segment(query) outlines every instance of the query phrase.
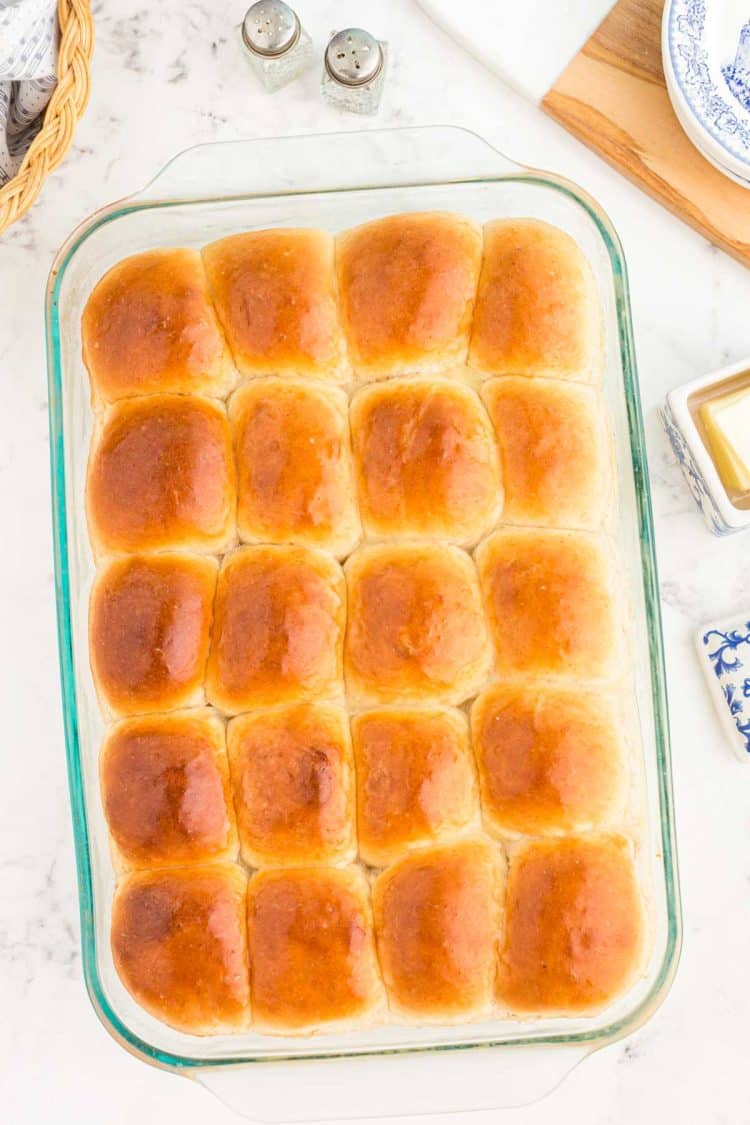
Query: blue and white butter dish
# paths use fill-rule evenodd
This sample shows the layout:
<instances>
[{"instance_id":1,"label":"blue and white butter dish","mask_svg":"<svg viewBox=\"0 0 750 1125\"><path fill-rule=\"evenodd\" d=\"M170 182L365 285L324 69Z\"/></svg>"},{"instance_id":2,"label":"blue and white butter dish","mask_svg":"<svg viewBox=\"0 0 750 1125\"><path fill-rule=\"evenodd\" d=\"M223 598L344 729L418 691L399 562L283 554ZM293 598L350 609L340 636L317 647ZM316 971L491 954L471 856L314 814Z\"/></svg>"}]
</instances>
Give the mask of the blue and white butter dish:
<instances>
[{"instance_id":1,"label":"blue and white butter dish","mask_svg":"<svg viewBox=\"0 0 750 1125\"><path fill-rule=\"evenodd\" d=\"M723 621L710 623L702 628L695 637L700 661L705 673L711 694L722 724L736 754L742 760L750 762L750 608L746 613Z\"/></svg>"},{"instance_id":2,"label":"blue and white butter dish","mask_svg":"<svg viewBox=\"0 0 750 1125\"><path fill-rule=\"evenodd\" d=\"M700 377L669 392L661 411L664 428L691 492L710 530L717 535L724 535L750 528L750 507L738 506L730 496L720 476L715 462L698 424L696 404L724 388L730 389L745 376L750 385L750 357Z\"/></svg>"},{"instance_id":3,"label":"blue and white butter dish","mask_svg":"<svg viewBox=\"0 0 750 1125\"><path fill-rule=\"evenodd\" d=\"M688 136L705 157L721 171L744 186L750 187L750 5L747 0L666 0L662 27L662 52L665 80L675 113Z\"/></svg>"}]
</instances>

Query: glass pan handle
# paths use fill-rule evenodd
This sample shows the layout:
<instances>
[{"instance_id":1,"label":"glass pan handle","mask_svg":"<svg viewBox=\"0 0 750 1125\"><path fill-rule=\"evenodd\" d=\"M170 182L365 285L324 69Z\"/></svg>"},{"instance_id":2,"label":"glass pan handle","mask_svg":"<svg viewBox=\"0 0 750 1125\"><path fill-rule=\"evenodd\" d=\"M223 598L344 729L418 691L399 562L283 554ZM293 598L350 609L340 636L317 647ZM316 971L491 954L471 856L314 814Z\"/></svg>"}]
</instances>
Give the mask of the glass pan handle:
<instances>
[{"instance_id":1,"label":"glass pan handle","mask_svg":"<svg viewBox=\"0 0 750 1125\"><path fill-rule=\"evenodd\" d=\"M452 126L428 126L212 143L195 146L176 155L134 199L153 202L223 199L291 193L450 182L488 178L519 173L523 170L472 131Z\"/></svg>"},{"instance_id":2,"label":"glass pan handle","mask_svg":"<svg viewBox=\"0 0 750 1125\"><path fill-rule=\"evenodd\" d=\"M253 1122L328 1122L335 1120L455 1113L515 1107L531 1104L552 1091L590 1051L589 1047L562 1045L517 1046L450 1051L439 1050L389 1056L291 1062L272 1062L242 1066L200 1070L195 1076L212 1093L241 1116Z\"/></svg>"}]
</instances>

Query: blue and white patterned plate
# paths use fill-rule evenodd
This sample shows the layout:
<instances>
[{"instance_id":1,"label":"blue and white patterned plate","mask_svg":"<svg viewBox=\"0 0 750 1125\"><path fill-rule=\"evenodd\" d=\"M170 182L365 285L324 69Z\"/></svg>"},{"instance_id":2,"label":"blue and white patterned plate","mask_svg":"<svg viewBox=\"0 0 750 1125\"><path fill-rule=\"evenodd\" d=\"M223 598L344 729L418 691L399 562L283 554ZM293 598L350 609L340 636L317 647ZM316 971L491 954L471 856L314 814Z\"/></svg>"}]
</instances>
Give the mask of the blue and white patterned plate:
<instances>
[{"instance_id":1,"label":"blue and white patterned plate","mask_svg":"<svg viewBox=\"0 0 750 1125\"><path fill-rule=\"evenodd\" d=\"M717 711L735 752L742 760L750 762L750 609L747 612L724 621L713 622L700 630L696 638L698 652Z\"/></svg>"},{"instance_id":2,"label":"blue and white patterned plate","mask_svg":"<svg viewBox=\"0 0 750 1125\"><path fill-rule=\"evenodd\" d=\"M677 114L690 137L709 159L723 170L750 182L750 0L672 0L665 11L663 34L664 69L668 87Z\"/></svg>"}]
</instances>

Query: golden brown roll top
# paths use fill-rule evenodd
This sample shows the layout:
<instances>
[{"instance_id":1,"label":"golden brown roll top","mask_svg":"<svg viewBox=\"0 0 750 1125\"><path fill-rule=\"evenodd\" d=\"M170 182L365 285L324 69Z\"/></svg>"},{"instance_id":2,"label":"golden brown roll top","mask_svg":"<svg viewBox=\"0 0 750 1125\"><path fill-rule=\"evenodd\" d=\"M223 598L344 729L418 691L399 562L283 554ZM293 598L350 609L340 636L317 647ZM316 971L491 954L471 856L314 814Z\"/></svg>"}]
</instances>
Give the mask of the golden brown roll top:
<instances>
[{"instance_id":1,"label":"golden brown roll top","mask_svg":"<svg viewBox=\"0 0 750 1125\"><path fill-rule=\"evenodd\" d=\"M572 688L507 683L493 686L475 700L471 713L473 746L477 764L486 826L493 834L538 836L597 828L610 822L623 812L628 786L620 709L613 697L577 686Z\"/></svg>"},{"instance_id":2,"label":"golden brown roll top","mask_svg":"<svg viewBox=\"0 0 750 1125\"><path fill-rule=\"evenodd\" d=\"M109 730L100 754L100 777L103 805L119 867L158 867L237 858L237 833L229 780L223 723L208 708L126 719Z\"/></svg>"},{"instance_id":3,"label":"golden brown roll top","mask_svg":"<svg viewBox=\"0 0 750 1125\"><path fill-rule=\"evenodd\" d=\"M505 377L489 380L483 387L482 394L495 430L499 446L505 495L501 522L509 524L589 529L599 529L613 508L613 477L609 437L605 430L603 409L600 396L594 389L553 380Z\"/></svg>"},{"instance_id":4,"label":"golden brown roll top","mask_svg":"<svg viewBox=\"0 0 750 1125\"><path fill-rule=\"evenodd\" d=\"M376 959L369 894L365 878L360 868L301 868L260 872L251 879L248 891L247 917L254 1024L258 1030L280 1034L333 1030L338 1025L365 1026L375 1018L385 1001Z\"/></svg>"},{"instance_id":5,"label":"golden brown roll top","mask_svg":"<svg viewBox=\"0 0 750 1125\"><path fill-rule=\"evenodd\" d=\"M594 836L525 843L512 855L509 869L504 942L499 960L498 998L511 1012L525 1014L571 1014L599 1009L630 985L642 963L645 938L644 914L629 843L620 836Z\"/></svg>"},{"instance_id":6,"label":"golden brown roll top","mask_svg":"<svg viewBox=\"0 0 750 1125\"><path fill-rule=\"evenodd\" d=\"M209 399L180 395L155 395L121 401L105 411L92 446L87 473L86 498L89 532L95 555L175 548L221 552L231 545L235 534L235 473L229 424L223 407Z\"/></svg>"},{"instance_id":7,"label":"golden brown roll top","mask_svg":"<svg viewBox=\"0 0 750 1125\"><path fill-rule=\"evenodd\" d=\"M92 400L96 403L160 392L198 393L223 398L233 386L237 377L210 299L200 253L192 249L174 248L148 251L125 259L111 268L97 284L87 302L82 319L83 358L91 380Z\"/></svg>"},{"instance_id":8,"label":"golden brown roll top","mask_svg":"<svg viewBox=\"0 0 750 1125\"><path fill-rule=\"evenodd\" d=\"M392 1013L415 1022L460 1022L484 1015L492 1008L503 877L501 850L483 841L472 841L450 846L420 850L399 861L380 875L373 889L373 907L380 963Z\"/></svg>"},{"instance_id":9,"label":"golden brown roll top","mask_svg":"<svg viewBox=\"0 0 750 1125\"><path fill-rule=\"evenodd\" d=\"M335 242L340 314L348 345L349 357L357 380L366 381L413 372L434 373L465 362L481 255L481 231L472 221L447 212L395 214L340 234Z\"/></svg>"},{"instance_id":10,"label":"golden brown roll top","mask_svg":"<svg viewBox=\"0 0 750 1125\"><path fill-rule=\"evenodd\" d=\"M320 230L290 228L254 231L229 236L203 248L203 259L216 308L237 367L244 377L291 374L340 383L348 379L348 365L337 311L332 236Z\"/></svg>"},{"instance_id":11,"label":"golden brown roll top","mask_svg":"<svg viewBox=\"0 0 750 1125\"><path fill-rule=\"evenodd\" d=\"M539 220L514 218L493 221L484 225L483 258L475 306L468 363L481 373L553 377L588 382L598 381L603 373L603 342L602 315L592 268L576 243L566 232Z\"/></svg>"},{"instance_id":12,"label":"golden brown roll top","mask_svg":"<svg viewBox=\"0 0 750 1125\"><path fill-rule=\"evenodd\" d=\"M496 664L499 676L512 675L577 677L596 680L621 674L623 629L611 554L597 537L581 532L508 529L495 532L478 547L476 559L495 650Z\"/></svg>"},{"instance_id":13,"label":"golden brown roll top","mask_svg":"<svg viewBox=\"0 0 750 1125\"><path fill-rule=\"evenodd\" d=\"M365 864L384 866L416 846L437 842L455 835L476 821L478 808L474 771L465 716L459 711L446 708L422 709L393 708L371 710L354 717L352 726L357 782L357 812L359 853Z\"/></svg>"},{"instance_id":14,"label":"golden brown roll top","mask_svg":"<svg viewBox=\"0 0 750 1125\"><path fill-rule=\"evenodd\" d=\"M89 608L89 651L93 679L103 710L113 716L174 709L204 702L203 679L208 649L217 566L213 559L196 556L166 553L152 556L129 556L113 561L99 570L92 586Z\"/></svg>"},{"instance_id":15,"label":"golden brown roll top","mask_svg":"<svg viewBox=\"0 0 750 1125\"><path fill-rule=\"evenodd\" d=\"M330 557L312 549L287 546L254 546L240 548L223 558L216 593L214 621L206 678L206 692L209 702L229 714L313 697L336 697L342 692L342 644L346 609L344 579L340 568Z\"/></svg>"},{"instance_id":16,"label":"golden brown roll top","mask_svg":"<svg viewBox=\"0 0 750 1125\"><path fill-rule=\"evenodd\" d=\"M250 1021L245 910L247 879L243 869L226 863L173 869L134 872L118 884L112 908L111 944L114 963L123 985L140 1005L158 1019L183 1032L204 1036L244 1030Z\"/></svg>"},{"instance_id":17,"label":"golden brown roll top","mask_svg":"<svg viewBox=\"0 0 750 1125\"><path fill-rule=\"evenodd\" d=\"M349 703L356 705L408 701L458 703L473 695L483 683L489 669L490 651L474 565L469 557L456 547L407 544L400 546L379 545L361 548L350 557L345 568L348 593L348 618L345 649L345 672Z\"/></svg>"},{"instance_id":18,"label":"golden brown roll top","mask_svg":"<svg viewBox=\"0 0 750 1125\"><path fill-rule=\"evenodd\" d=\"M324 549L340 556L348 554L360 539L360 526L353 487L346 397L335 388L314 387L295 380L271 378L254 381L240 388L231 399L229 410L233 430L238 472L238 529L242 541L298 543Z\"/></svg>"},{"instance_id":19,"label":"golden brown roll top","mask_svg":"<svg viewBox=\"0 0 750 1125\"><path fill-rule=\"evenodd\" d=\"M348 717L343 708L312 701L234 718L228 726L228 750L243 859L250 867L310 865L351 861L356 853L353 767Z\"/></svg>"},{"instance_id":20,"label":"golden brown roll top","mask_svg":"<svg viewBox=\"0 0 750 1125\"><path fill-rule=\"evenodd\" d=\"M351 407L351 425L361 513L366 532L373 537L442 538L462 545L475 543L497 519L503 500L495 441L484 409L473 390L447 380L404 378L362 389L354 398Z\"/></svg>"}]
</instances>

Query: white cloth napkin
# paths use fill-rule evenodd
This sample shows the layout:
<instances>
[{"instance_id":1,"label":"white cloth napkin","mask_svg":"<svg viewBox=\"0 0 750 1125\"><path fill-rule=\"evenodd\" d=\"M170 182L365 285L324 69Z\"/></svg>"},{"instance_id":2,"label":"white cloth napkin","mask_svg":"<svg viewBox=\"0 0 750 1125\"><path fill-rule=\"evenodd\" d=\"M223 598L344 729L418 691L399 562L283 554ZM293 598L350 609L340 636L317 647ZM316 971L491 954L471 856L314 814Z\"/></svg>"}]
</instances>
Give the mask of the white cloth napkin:
<instances>
[{"instance_id":1,"label":"white cloth napkin","mask_svg":"<svg viewBox=\"0 0 750 1125\"><path fill-rule=\"evenodd\" d=\"M0 0L0 187L8 182L16 173L29 146L41 127L44 110L56 84L58 35L56 0Z\"/></svg>"},{"instance_id":2,"label":"white cloth napkin","mask_svg":"<svg viewBox=\"0 0 750 1125\"><path fill-rule=\"evenodd\" d=\"M539 102L613 5L614 0L417 0L421 8L461 46L524 96L534 102Z\"/></svg>"}]
</instances>

